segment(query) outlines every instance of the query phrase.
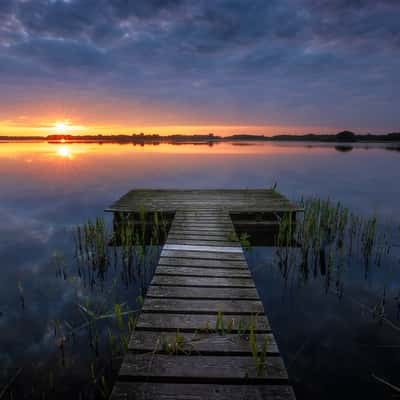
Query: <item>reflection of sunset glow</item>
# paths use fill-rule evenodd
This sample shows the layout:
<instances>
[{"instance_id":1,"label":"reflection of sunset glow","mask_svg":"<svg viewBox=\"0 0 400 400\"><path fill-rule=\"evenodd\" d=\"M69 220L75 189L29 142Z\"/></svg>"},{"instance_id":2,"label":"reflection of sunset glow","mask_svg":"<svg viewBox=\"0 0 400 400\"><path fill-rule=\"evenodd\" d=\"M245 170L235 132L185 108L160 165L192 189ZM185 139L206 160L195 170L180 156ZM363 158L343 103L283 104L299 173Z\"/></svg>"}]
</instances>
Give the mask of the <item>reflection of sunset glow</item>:
<instances>
[{"instance_id":1,"label":"reflection of sunset glow","mask_svg":"<svg viewBox=\"0 0 400 400\"><path fill-rule=\"evenodd\" d=\"M261 142L244 144L232 143L227 142L223 143L217 143L212 146L205 144L182 144L176 145L164 143L158 145L148 144L142 146L138 144L106 144L100 145L96 143L71 143L65 144L60 141L59 144L52 144L44 142L33 143L5 143L0 145L0 158L8 158L23 154L27 157L36 161L38 157L61 158L66 158L75 159L77 155L84 155L87 157L90 155L123 157L132 154L172 154L193 155L195 154L209 156L217 154L241 154L256 155L300 154L309 153L313 150L319 153L329 153L333 150L331 146L321 144L312 146L310 144L304 145L294 144L296 143ZM32 151L33 147L35 156L32 159Z\"/></svg>"},{"instance_id":2,"label":"reflection of sunset glow","mask_svg":"<svg viewBox=\"0 0 400 400\"><path fill-rule=\"evenodd\" d=\"M60 157L67 158L71 159L72 158L72 154L69 148L65 146L64 146L57 148L57 153Z\"/></svg>"},{"instance_id":3,"label":"reflection of sunset glow","mask_svg":"<svg viewBox=\"0 0 400 400\"><path fill-rule=\"evenodd\" d=\"M43 119L33 120L30 124L27 122L21 125L18 121L0 121L0 135L27 136L45 136L51 134L71 133L96 135L101 134L123 134L136 133L168 135L177 134L206 134L213 133L216 135L224 136L238 134L247 134L249 133L262 135L288 134L303 134L311 132L326 133L336 132L346 127L306 126L278 125L161 125L142 125L133 123L115 124L110 121L97 119L94 121L82 120L78 115L70 119L65 119L49 117Z\"/></svg>"}]
</instances>

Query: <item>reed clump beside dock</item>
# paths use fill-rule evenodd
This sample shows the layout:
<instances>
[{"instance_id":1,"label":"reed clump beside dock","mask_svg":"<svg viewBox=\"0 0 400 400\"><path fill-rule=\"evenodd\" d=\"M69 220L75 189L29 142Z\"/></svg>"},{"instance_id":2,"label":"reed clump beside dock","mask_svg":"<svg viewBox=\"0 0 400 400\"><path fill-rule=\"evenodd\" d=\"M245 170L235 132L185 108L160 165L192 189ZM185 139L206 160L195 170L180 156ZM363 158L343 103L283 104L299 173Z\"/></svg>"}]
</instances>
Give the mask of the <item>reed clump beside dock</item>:
<instances>
[{"instance_id":1,"label":"reed clump beside dock","mask_svg":"<svg viewBox=\"0 0 400 400\"><path fill-rule=\"evenodd\" d=\"M315 277L319 275L325 276L326 289L328 290L332 280L335 280L337 292L342 291L340 276L344 268L350 268L354 264L362 264L367 275L372 264L377 267L381 265L383 258L390 255L393 232L385 230L379 230L376 216L366 217L355 214L339 202L335 203L328 199L322 200L317 198L301 199L300 203L304 208L304 214L295 221L292 214L288 213L280 218L278 233L276 237L276 261L284 277L288 278L291 273L298 272L303 281L307 281L310 275Z\"/></svg>"}]
</instances>

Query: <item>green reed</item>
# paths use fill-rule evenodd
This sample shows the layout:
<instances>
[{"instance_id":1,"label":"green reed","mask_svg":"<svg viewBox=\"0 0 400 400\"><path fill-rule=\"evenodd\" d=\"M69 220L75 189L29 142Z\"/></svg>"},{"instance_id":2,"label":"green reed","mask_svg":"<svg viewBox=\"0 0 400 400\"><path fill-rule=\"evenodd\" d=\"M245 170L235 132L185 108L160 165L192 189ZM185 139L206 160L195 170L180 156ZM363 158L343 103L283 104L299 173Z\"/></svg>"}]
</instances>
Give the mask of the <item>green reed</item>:
<instances>
[{"instance_id":1,"label":"green reed","mask_svg":"<svg viewBox=\"0 0 400 400\"><path fill-rule=\"evenodd\" d=\"M248 233L244 232L240 235L239 240L239 241L241 245L244 250L249 251L251 250L250 236Z\"/></svg>"},{"instance_id":2,"label":"green reed","mask_svg":"<svg viewBox=\"0 0 400 400\"><path fill-rule=\"evenodd\" d=\"M169 219L162 214L157 212L147 212L143 206L138 213L121 213L115 217L113 228L101 217L84 222L73 229L74 251L77 270L75 274L68 260L62 253L55 251L52 258L56 276L73 285L77 306L83 318L82 322L53 319L48 326L60 355L59 369L64 370L72 366L69 351L76 341L86 340L91 361L90 379L97 398L108 398L111 388L112 371L117 367L112 365L117 359L119 363L129 346L129 339L136 326L136 318L142 304L146 289L159 257L160 246L167 238ZM137 299L137 309L129 309L127 305L120 302L117 288L120 281L127 287L132 285L134 295ZM18 286L22 307L25 307L25 297L23 287L20 282ZM52 387L60 380L53 375L49 381L53 382ZM90 294L83 295L83 290L90 290ZM179 336L175 339L176 347L179 343Z\"/></svg>"},{"instance_id":3,"label":"green reed","mask_svg":"<svg viewBox=\"0 0 400 400\"><path fill-rule=\"evenodd\" d=\"M241 319L230 318L221 311L217 311L214 328L211 327L211 321L206 322L204 328L198 330L191 335L182 335L178 329L173 335L166 334L162 334L155 340L155 344L152 354L164 353L171 355L189 355L197 352L196 347L196 343L203 341L205 335L216 335L225 336L234 333L238 335L244 343L248 343L250 353L254 362L255 371L257 376L261 376L267 374L267 356L270 343L268 335L264 334L256 335L257 327L256 321L257 314L250 315L249 318Z\"/></svg>"},{"instance_id":4,"label":"green reed","mask_svg":"<svg viewBox=\"0 0 400 400\"><path fill-rule=\"evenodd\" d=\"M252 318L250 323L249 330L249 341L252 357L255 365L257 376L261 376L266 369L266 365L268 346L269 345L268 336L263 335L263 341L261 349L257 346L255 334L255 328L254 319Z\"/></svg>"},{"instance_id":5,"label":"green reed","mask_svg":"<svg viewBox=\"0 0 400 400\"><path fill-rule=\"evenodd\" d=\"M298 271L303 281L307 281L311 274L315 277L319 275L325 276L325 285L327 290L334 280L337 292L341 295L342 287L341 277L344 268L351 267L351 263L357 260L363 264L367 275L371 262L380 267L383 257L390 254L390 241L388 232L378 233L377 226L377 220L375 216L369 218L354 214L340 202L335 203L328 199L324 200L314 198L301 200L300 205L305 209L302 217L295 220L294 213L285 213L279 217L279 228L276 237L276 249L277 261L282 273L286 279L293 270Z\"/></svg>"},{"instance_id":6,"label":"green reed","mask_svg":"<svg viewBox=\"0 0 400 400\"><path fill-rule=\"evenodd\" d=\"M156 211L149 213L142 206L137 214L123 213L116 214L115 218L118 222L114 226L114 230L109 229L103 218L98 218L94 221L89 220L82 225L77 226L74 232L75 254L78 264L78 274L92 287L98 280L104 281L109 267L114 265L114 270L121 266L121 278L127 286L130 282L138 282L143 294L146 288L148 279L154 269L159 253L159 246L167 238L168 224L166 217ZM58 275L66 275L62 260L56 255L54 261Z\"/></svg>"}]
</instances>

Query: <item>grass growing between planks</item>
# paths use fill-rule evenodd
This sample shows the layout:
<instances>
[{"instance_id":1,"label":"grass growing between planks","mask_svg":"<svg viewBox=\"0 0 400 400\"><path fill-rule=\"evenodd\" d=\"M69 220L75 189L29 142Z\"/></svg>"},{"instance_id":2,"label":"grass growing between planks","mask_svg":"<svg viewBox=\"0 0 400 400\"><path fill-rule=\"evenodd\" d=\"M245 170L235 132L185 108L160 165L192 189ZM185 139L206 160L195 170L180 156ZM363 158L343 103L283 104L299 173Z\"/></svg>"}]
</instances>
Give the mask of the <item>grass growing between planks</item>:
<instances>
[{"instance_id":1,"label":"grass growing between planks","mask_svg":"<svg viewBox=\"0 0 400 400\"><path fill-rule=\"evenodd\" d=\"M267 334L259 334L259 336L263 336L263 340L261 344L257 344L255 331L257 330L256 322L257 314L250 315L250 318L245 320L230 318L219 311L215 323L214 328L209 321L205 324L204 328L200 329L189 337L183 336L178 329L173 336L163 334L156 340L153 354L160 353L164 353L170 355L197 355L201 354L195 345L211 335L226 336L234 333L249 346L248 349L254 363L254 372L248 371L244 371L244 376L250 376L255 374L258 377L267 375L267 356L270 343ZM223 346L220 350L224 350Z\"/></svg>"}]
</instances>

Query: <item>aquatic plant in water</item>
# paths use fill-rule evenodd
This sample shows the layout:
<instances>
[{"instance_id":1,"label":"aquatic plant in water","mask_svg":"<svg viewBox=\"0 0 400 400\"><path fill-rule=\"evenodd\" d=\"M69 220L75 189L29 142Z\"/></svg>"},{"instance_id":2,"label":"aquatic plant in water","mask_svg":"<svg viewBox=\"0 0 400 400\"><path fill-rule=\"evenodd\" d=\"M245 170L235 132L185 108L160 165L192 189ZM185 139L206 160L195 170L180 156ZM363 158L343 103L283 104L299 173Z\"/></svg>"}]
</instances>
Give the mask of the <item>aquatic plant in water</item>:
<instances>
[{"instance_id":1,"label":"aquatic plant in water","mask_svg":"<svg viewBox=\"0 0 400 400\"><path fill-rule=\"evenodd\" d=\"M294 213L287 213L279 217L279 229L276 238L276 260L285 280L295 271L303 281L308 281L310 273L315 277L319 275L325 277L325 289L329 289L334 280L336 292L340 297L343 289L341 275L344 268L349 267L356 261L364 266L365 275L367 276L371 263L378 267L382 264L382 258L390 254L390 234L386 232L378 232L377 217L365 217L357 215L351 212L339 202L334 203L328 199L324 200L316 198L302 199L300 203L304 210L303 215L296 220Z\"/></svg>"},{"instance_id":2,"label":"aquatic plant in water","mask_svg":"<svg viewBox=\"0 0 400 400\"><path fill-rule=\"evenodd\" d=\"M94 221L89 220L82 225L77 226L74 231L75 253L78 266L78 274L89 286L93 286L97 281L104 281L108 270L112 266L116 269L121 266L121 278L127 287L132 281L139 282L143 295L149 279L152 275L159 255L160 245L165 239L167 235L167 222L163 215L156 212L148 213L142 208L136 217L129 213L121 213L116 216L118 222L113 231L107 226L103 218L98 218ZM55 260L58 270L63 271L59 261Z\"/></svg>"},{"instance_id":3,"label":"aquatic plant in water","mask_svg":"<svg viewBox=\"0 0 400 400\"><path fill-rule=\"evenodd\" d=\"M63 281L65 285L72 285L71 291L66 288L65 295L70 294L73 299L71 303L76 305L75 315L69 315L68 319L58 314L49 320L45 329L51 339L49 343L54 344L56 363L50 365L41 360L41 366L37 368L41 377L35 381L35 387L29 388L31 397L44 399L56 398L69 389L62 384L66 376L75 376L80 369L79 388L75 397L83 399L108 398L118 369L123 356L128 349L129 339L135 328L137 314L140 310L146 290L155 269L162 243L167 234L167 222L164 216L156 212L148 213L143 207L137 215L123 214L118 217L119 224L112 229L103 217L87 221L73 229L74 257L72 258L58 250L53 252L50 265L54 266L55 275ZM19 282L17 287L22 310L27 303L23 283ZM15 379L10 379L11 384L6 387L8 398L15 398L12 383ZM179 334L175 341L175 348L180 344ZM131 299L126 302L128 292ZM121 294L121 285L125 292ZM84 377L85 364L87 373Z\"/></svg>"}]
</instances>

